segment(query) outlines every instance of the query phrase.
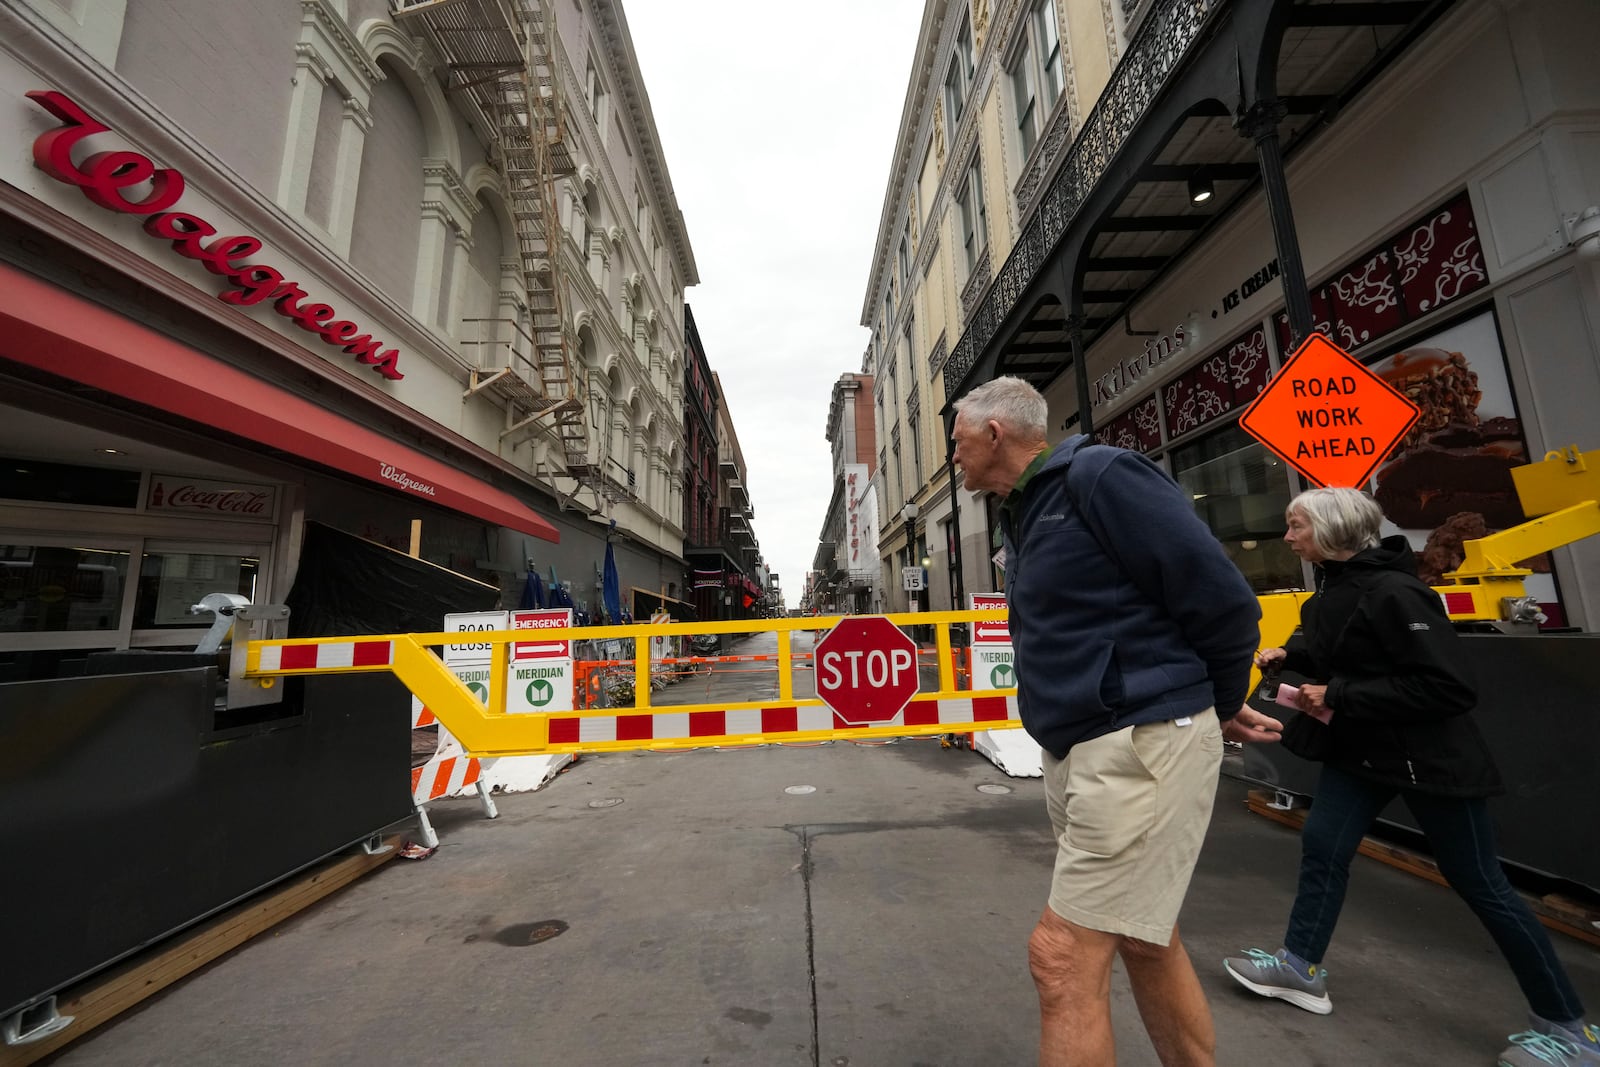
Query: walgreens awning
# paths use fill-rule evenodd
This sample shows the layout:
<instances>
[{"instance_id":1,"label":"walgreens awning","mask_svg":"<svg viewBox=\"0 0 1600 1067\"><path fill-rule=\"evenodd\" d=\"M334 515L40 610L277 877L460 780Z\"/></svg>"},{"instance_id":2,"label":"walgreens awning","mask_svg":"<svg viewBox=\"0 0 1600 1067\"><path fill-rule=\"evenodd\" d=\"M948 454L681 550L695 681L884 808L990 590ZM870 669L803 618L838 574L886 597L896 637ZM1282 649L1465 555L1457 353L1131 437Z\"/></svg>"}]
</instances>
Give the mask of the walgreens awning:
<instances>
[{"instance_id":1,"label":"walgreens awning","mask_svg":"<svg viewBox=\"0 0 1600 1067\"><path fill-rule=\"evenodd\" d=\"M559 541L559 531L511 494L296 395L210 357L127 318L7 265L0 264L0 356L128 399L452 510L553 542Z\"/></svg>"}]
</instances>

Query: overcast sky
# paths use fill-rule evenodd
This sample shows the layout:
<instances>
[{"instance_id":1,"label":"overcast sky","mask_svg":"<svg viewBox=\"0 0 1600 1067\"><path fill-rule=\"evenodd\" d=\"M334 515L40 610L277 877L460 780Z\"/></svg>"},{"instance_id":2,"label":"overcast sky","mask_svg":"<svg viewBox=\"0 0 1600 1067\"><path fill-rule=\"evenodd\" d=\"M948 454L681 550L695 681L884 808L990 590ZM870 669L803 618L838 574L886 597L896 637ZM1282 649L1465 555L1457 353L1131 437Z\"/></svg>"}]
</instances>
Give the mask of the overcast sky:
<instances>
[{"instance_id":1,"label":"overcast sky","mask_svg":"<svg viewBox=\"0 0 1600 1067\"><path fill-rule=\"evenodd\" d=\"M736 0L622 0L673 184L702 281L686 292L712 370L719 373L747 465L756 534L768 567L780 574L788 606L798 606L831 493L831 461L825 431L832 385L842 373L857 371L871 335L858 324L924 0L832 0L796 6Z\"/></svg>"}]
</instances>

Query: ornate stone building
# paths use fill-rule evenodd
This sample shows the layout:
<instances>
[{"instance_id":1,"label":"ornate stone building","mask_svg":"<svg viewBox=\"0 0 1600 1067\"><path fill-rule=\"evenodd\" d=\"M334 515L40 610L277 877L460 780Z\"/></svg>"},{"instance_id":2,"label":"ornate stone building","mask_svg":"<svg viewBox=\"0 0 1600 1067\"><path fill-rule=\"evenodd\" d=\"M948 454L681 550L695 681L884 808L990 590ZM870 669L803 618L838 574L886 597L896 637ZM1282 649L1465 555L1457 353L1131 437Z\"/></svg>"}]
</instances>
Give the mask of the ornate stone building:
<instances>
[{"instance_id":1,"label":"ornate stone building","mask_svg":"<svg viewBox=\"0 0 1600 1067\"><path fill-rule=\"evenodd\" d=\"M875 383L879 538L885 610L905 610L913 602L900 581L904 567L927 566L928 579L917 606L943 609L958 605L962 583L954 547L959 539L971 543L984 505L963 493L961 513L955 515L941 412L946 403L943 365L1036 202L1039 182L1093 107L1123 46L1118 21L1098 0L930 0L924 10L860 320L873 334L864 362ZM969 590L988 589L982 579Z\"/></svg>"},{"instance_id":2,"label":"ornate stone building","mask_svg":"<svg viewBox=\"0 0 1600 1067\"><path fill-rule=\"evenodd\" d=\"M844 374L834 383L825 433L830 446L833 487L813 563L822 583L813 594L823 612L865 613L883 610L877 531L879 527L878 509L876 435L872 402L873 378L866 374Z\"/></svg>"}]
</instances>

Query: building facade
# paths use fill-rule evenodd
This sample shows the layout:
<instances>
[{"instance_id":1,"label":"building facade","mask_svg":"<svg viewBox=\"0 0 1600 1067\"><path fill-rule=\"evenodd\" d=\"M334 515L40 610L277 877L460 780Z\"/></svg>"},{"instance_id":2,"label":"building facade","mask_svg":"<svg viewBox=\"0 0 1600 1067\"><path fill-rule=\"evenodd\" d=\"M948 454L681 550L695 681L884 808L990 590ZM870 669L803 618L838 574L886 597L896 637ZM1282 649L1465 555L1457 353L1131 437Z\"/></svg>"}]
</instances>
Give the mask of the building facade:
<instances>
[{"instance_id":1,"label":"building facade","mask_svg":"<svg viewBox=\"0 0 1600 1067\"><path fill-rule=\"evenodd\" d=\"M813 565L825 586L816 594L825 602L819 605L825 613L872 613L884 610L878 549L877 451L873 401L873 380L870 374L844 374L834 383L825 433L830 446L833 486Z\"/></svg>"},{"instance_id":2,"label":"building facade","mask_svg":"<svg viewBox=\"0 0 1600 1067\"><path fill-rule=\"evenodd\" d=\"M1368 488L1419 553L1429 581L1454 567L1461 541L1523 521L1509 470L1567 445L1593 449L1592 405L1600 401L1600 223L1600 92L1579 44L1600 29L1600 11L1580 2L1440 4L1326 11L1284 0L1190 6L1153 1L1124 12L1135 27L1105 100L1040 187L1022 239L976 308L944 371L949 396L1004 372L1032 377L1051 400L1052 440L1079 429L1155 457L1192 493L1197 509L1258 590L1309 586L1310 574L1281 546L1283 504L1307 482L1237 426L1238 415L1311 330L1322 332L1423 406L1421 421L1378 468ZM1594 630L1600 593L1600 548L1589 539L1530 561L1529 587L1552 624ZM987 572L987 541L976 536L964 558L969 574Z\"/></svg>"},{"instance_id":3,"label":"building facade","mask_svg":"<svg viewBox=\"0 0 1600 1067\"><path fill-rule=\"evenodd\" d=\"M186 0L13 0L0 11L0 394L0 701L8 734L71 756L21 749L26 774L0 776L7 810L43 812L29 797L76 796L73 813L32 819L14 843L20 864L49 873L17 908L31 918L0 982L0 1016L408 815L406 695L386 673L231 691L226 651L196 650L214 618L190 609L212 593L291 608L289 631L298 636L436 631L446 611L516 605L532 574L562 583L583 615L599 606L607 542L614 548L626 609L639 616L686 596L683 532L684 289L698 277L620 5L616 0L474 0L438 5L396 0L329 0L243 5ZM73 857L142 827L162 827L113 878L76 867ZM137 751L161 789L131 787L91 753ZM215 847L230 838L258 843L246 851Z\"/></svg>"},{"instance_id":4,"label":"building facade","mask_svg":"<svg viewBox=\"0 0 1600 1067\"><path fill-rule=\"evenodd\" d=\"M7 6L1 67L12 162L0 176L12 330L0 370L19 381L6 404L24 404L0 448L9 456L71 467L73 484L119 478L132 486L118 504L138 527L156 519L156 485L236 483L263 499L253 531L151 525L154 536L239 545L226 555L262 560L251 593L281 600L292 578L300 523L316 521L404 550L419 518L421 557L514 591L529 567L568 583L579 605L594 602L606 531L612 521L624 587L682 595L683 287L698 280L619 4L487 6L502 15L466 37L505 59L494 91L527 94L496 111L433 16L375 0L330 0L249 10L199 3L61 5L41 0ZM222 41L246 41L261 89L225 102L195 75ZM18 551L53 538L77 539L87 512L44 512L28 489L8 524ZM182 644L183 632L148 626L139 619L78 642ZM66 323L102 328L73 342L97 353L69 361L47 355ZM93 161L125 151L144 169L111 178ZM137 559L138 544L96 547L109 560ZM540 78L552 79L553 93L525 93Z\"/></svg>"},{"instance_id":5,"label":"building facade","mask_svg":"<svg viewBox=\"0 0 1600 1067\"><path fill-rule=\"evenodd\" d=\"M973 543L974 515L983 516L982 499L953 487L942 411L946 403L944 364L1016 239L1039 179L1092 109L1124 45L1119 22L1098 1L1055 0L1003 3L975 0L930 0L924 10L860 320L873 334L864 360L873 378L878 455L880 585L886 609L965 607L957 541ZM907 567L927 571L921 591L904 590ZM966 592L989 588L982 580Z\"/></svg>"},{"instance_id":6,"label":"building facade","mask_svg":"<svg viewBox=\"0 0 1600 1067\"><path fill-rule=\"evenodd\" d=\"M720 613L714 617L724 619L740 619L760 617L765 609L768 594L765 584L768 574L753 527L754 511L748 488L748 470L734 425L729 403L718 374L712 372L712 380L717 395L719 484L717 541L721 572L716 578L722 602Z\"/></svg>"},{"instance_id":7,"label":"building facade","mask_svg":"<svg viewBox=\"0 0 1600 1067\"><path fill-rule=\"evenodd\" d=\"M684 306L686 350L685 366L684 551L691 573L691 598L700 619L722 618L721 578L726 568L719 515L718 394L690 307Z\"/></svg>"},{"instance_id":8,"label":"building facade","mask_svg":"<svg viewBox=\"0 0 1600 1067\"><path fill-rule=\"evenodd\" d=\"M1521 521L1509 468L1570 444L1592 449L1587 413L1600 396L1596 135L1600 95L1575 42L1593 36L1597 11L1579 2L1329 6L1285 0L1142 1L1107 5L1105 18L1058 3L1055 38L1027 4L1000 8L986 41L987 5L928 5L884 209L863 320L872 330L886 440L879 443L887 510L919 504L920 517L882 530L887 574L928 545L933 591L995 589L993 501L960 492L951 517L945 469L928 470L929 436L949 427L949 400L1002 373L1026 377L1047 393L1052 442L1080 429L1155 457L1191 492L1202 515L1257 589L1305 587L1311 576L1281 546L1283 504L1307 482L1236 426L1238 415L1310 330L1323 331L1400 389L1430 398L1421 429L1407 436L1368 486L1431 567L1430 579L1451 567L1459 541ZM1600 610L1600 548L1584 541L1531 562L1529 585L1552 623L1593 629ZM930 394L944 419L927 417Z\"/></svg>"}]
</instances>

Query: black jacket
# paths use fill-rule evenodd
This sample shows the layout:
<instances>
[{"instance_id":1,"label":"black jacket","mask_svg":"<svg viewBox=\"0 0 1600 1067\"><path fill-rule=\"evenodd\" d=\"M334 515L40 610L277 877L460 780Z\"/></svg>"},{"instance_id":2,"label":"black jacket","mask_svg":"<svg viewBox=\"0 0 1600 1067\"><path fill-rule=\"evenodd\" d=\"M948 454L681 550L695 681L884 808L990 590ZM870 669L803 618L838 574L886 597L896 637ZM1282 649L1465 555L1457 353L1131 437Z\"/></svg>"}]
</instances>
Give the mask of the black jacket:
<instances>
[{"instance_id":1,"label":"black jacket","mask_svg":"<svg viewBox=\"0 0 1600 1067\"><path fill-rule=\"evenodd\" d=\"M1345 561L1326 561L1318 567L1318 592L1302 606L1302 633L1289 640L1285 668L1327 686L1326 705L1332 709L1332 750L1326 762L1370 779L1425 793L1463 797L1491 796L1505 791L1491 755L1468 713L1476 704L1476 691L1468 676L1463 649L1437 595L1416 577L1413 553L1404 537L1395 535Z\"/></svg>"}]
</instances>

